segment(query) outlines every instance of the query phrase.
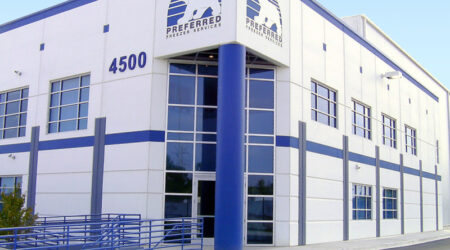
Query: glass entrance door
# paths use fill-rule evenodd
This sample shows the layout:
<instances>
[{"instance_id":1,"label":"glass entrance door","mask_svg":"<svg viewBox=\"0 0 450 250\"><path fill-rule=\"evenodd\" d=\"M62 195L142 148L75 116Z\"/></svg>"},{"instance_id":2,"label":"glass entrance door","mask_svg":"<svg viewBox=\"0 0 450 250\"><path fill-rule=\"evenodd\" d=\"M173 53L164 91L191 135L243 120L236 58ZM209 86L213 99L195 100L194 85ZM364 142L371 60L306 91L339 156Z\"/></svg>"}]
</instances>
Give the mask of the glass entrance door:
<instances>
[{"instance_id":1,"label":"glass entrance door","mask_svg":"<svg viewBox=\"0 0 450 250\"><path fill-rule=\"evenodd\" d=\"M215 180L212 178L200 178L195 180L194 187L194 196L193 217L200 217L204 218L204 230L203 232L204 238L214 238L214 233L215 195Z\"/></svg>"}]
</instances>

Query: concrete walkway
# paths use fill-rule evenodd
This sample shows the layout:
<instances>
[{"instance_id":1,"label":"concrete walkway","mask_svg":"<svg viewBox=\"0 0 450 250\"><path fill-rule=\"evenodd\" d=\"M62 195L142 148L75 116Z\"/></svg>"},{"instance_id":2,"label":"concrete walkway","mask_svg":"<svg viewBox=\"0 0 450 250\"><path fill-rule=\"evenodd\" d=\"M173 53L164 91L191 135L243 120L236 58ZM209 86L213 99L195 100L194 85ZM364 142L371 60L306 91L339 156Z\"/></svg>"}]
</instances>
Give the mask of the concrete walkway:
<instances>
[{"instance_id":1,"label":"concrete walkway","mask_svg":"<svg viewBox=\"0 0 450 250\"><path fill-rule=\"evenodd\" d=\"M336 242L317 244L313 244L305 246L285 247L246 247L245 250L254 250L259 249L266 250L299 249L297 250L314 249L312 250L320 249L326 250L330 249L337 250L352 250L383 249L413 245L442 239L450 238L450 228L446 228L448 229L438 231L419 233L415 233L397 236L392 236L376 238L365 239Z\"/></svg>"}]
</instances>

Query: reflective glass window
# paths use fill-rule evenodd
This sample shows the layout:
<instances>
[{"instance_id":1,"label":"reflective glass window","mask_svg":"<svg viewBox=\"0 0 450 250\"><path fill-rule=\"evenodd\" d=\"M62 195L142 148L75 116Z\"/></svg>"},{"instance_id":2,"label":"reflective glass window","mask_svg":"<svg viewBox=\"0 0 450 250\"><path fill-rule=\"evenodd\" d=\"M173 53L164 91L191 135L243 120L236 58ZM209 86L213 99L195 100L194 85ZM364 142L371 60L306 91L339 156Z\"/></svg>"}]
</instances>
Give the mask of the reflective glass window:
<instances>
[{"instance_id":1,"label":"reflective glass window","mask_svg":"<svg viewBox=\"0 0 450 250\"><path fill-rule=\"evenodd\" d=\"M0 93L0 139L4 139L11 138L21 137L25 136L26 118L28 106L28 87L23 89Z\"/></svg>"},{"instance_id":2,"label":"reflective glass window","mask_svg":"<svg viewBox=\"0 0 450 250\"><path fill-rule=\"evenodd\" d=\"M83 76L75 77L61 81L56 81L51 83L50 105L49 114L48 132L51 133L79 130L87 129L88 104L89 100L89 93L90 75L85 75Z\"/></svg>"}]
</instances>

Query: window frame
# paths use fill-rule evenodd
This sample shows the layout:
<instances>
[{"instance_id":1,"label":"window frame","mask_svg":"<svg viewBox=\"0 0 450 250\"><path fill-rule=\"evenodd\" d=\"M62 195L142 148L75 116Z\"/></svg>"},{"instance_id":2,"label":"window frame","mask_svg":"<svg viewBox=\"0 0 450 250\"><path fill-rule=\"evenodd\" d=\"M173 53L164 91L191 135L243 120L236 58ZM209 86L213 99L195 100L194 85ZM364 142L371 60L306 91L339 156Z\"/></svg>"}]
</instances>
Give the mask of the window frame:
<instances>
[{"instance_id":1,"label":"window frame","mask_svg":"<svg viewBox=\"0 0 450 250\"><path fill-rule=\"evenodd\" d=\"M0 193L2 193L4 189L8 189L13 188L14 191L15 186L20 183L19 187L20 193L21 194L22 194L23 186L23 176L18 176L19 175L15 176L0 176ZM2 187L1 183L3 178L14 178L14 187ZM0 200L1 208L0 206L0 211L2 210L3 206L3 202L4 201ZM20 182L18 182L18 179L20 179Z\"/></svg>"},{"instance_id":2,"label":"window frame","mask_svg":"<svg viewBox=\"0 0 450 250\"><path fill-rule=\"evenodd\" d=\"M405 125L405 152L417 156L417 130L414 128L406 124ZM412 145L409 145L408 142L408 138L411 138ZM411 131L411 135L408 134L409 131Z\"/></svg>"},{"instance_id":3,"label":"window frame","mask_svg":"<svg viewBox=\"0 0 450 250\"><path fill-rule=\"evenodd\" d=\"M370 140L372 140L373 136L372 112L372 108L368 105L357 100L353 98L352 99L353 106L352 111L352 134ZM358 120L356 118L358 115L363 117L364 121L364 127L359 126L356 121ZM358 112L356 108L356 104L362 106L364 110L363 113ZM364 132L364 136L357 134L356 130L357 128L362 129ZM366 126L366 119L367 117L368 125L368 129ZM368 115L364 113L369 113Z\"/></svg>"},{"instance_id":4,"label":"window frame","mask_svg":"<svg viewBox=\"0 0 450 250\"><path fill-rule=\"evenodd\" d=\"M47 115L46 130L46 134L56 134L69 132L73 132L87 130L89 125L89 105L91 94L91 76L92 76L91 72L86 72L88 73L84 73L68 76L69 77L60 78L49 81L49 93ZM69 119L61 120L60 118L61 112L61 108L64 107L72 106L77 104L77 117ZM74 103L62 105L61 103L62 99L62 93L72 91L74 90L78 90L78 101ZM69 80L79 78L79 86L76 88L63 91L62 87L63 81ZM76 129L64 131L60 131L60 122L71 121L76 119ZM87 104L88 112L86 117L80 117L80 104ZM87 101L80 101L81 93L81 89L89 89L89 95ZM51 106L52 96L54 94L59 94L59 104L55 106ZM50 121L51 117L51 109L58 109L58 119L54 121ZM60 90L53 92L52 89L52 84L60 81ZM82 86L82 78L89 75L89 86ZM79 121L86 119L86 128L82 129L79 128ZM50 132L50 124L57 124L57 132Z\"/></svg>"},{"instance_id":5,"label":"window frame","mask_svg":"<svg viewBox=\"0 0 450 250\"><path fill-rule=\"evenodd\" d=\"M0 95L5 95L5 101L0 103L4 105L4 114L0 115L0 119L3 119L3 124L0 128L0 141L2 140L18 138L25 137L26 135L28 115L29 101L29 86L24 86L17 88L11 89L4 91L0 91ZM17 126L11 127L6 128L6 117L15 115L19 116L18 117L18 122ZM19 108L18 112L9 114L7 112L7 104L14 102L19 102ZM17 100L9 101L7 99L8 94L16 91L20 91L20 96ZM5 131L12 129L17 129L16 137L11 137L5 138ZM23 100L27 102L27 107L26 111L22 111L22 104ZM22 116L26 116L25 124L21 126L21 120ZM23 93L26 89L28 93L26 97L23 97ZM22 136L20 130L23 129L24 133Z\"/></svg>"},{"instance_id":6,"label":"window frame","mask_svg":"<svg viewBox=\"0 0 450 250\"><path fill-rule=\"evenodd\" d=\"M244 242L245 246L271 246L275 245L276 227L275 223L276 211L276 180L275 176L276 130L277 90L277 71L276 67L264 65L246 65L245 72L246 93L245 108L246 119L245 124L245 149L246 147L245 160L246 166L244 174ZM194 61L178 60L169 60L167 66L168 67L166 93L167 97L166 102L166 119L165 128L167 128L164 153L167 155L167 143L173 142L176 143L186 143L193 144L193 170L167 170L167 161L164 161L164 180L168 173L178 173L193 174L193 178L192 182L194 183L194 179L204 175L216 175L216 171L210 172L204 172L195 169L196 157L196 144L212 144L217 145L216 140L212 141L199 141L198 134L209 135L217 135L217 131L213 132L197 131L197 108L218 108L218 106L202 105L198 104L198 77L213 77L218 79L218 76L209 76L199 74L198 65L203 65L218 66L217 62ZM195 76L195 95L193 104L169 104L170 78L171 75ZM249 146L263 146L272 147L273 151L272 164L273 168L272 173L252 172L248 172L249 164ZM250 80L267 82L268 81L273 81L273 108L260 108L250 107ZM192 131L178 130L168 130L169 114L168 110L170 106L183 107L190 107L194 108L194 128ZM272 220L248 220L248 198L272 198ZM250 133L250 121L249 117L250 111L270 111L273 115L273 132L270 134ZM253 244L248 244L248 222L253 223L272 223L272 244L263 243ZM249 194L248 187L249 176L272 176L272 194ZM188 74L170 73L171 64L185 64L196 65L195 74ZM273 79L259 78L250 77L250 68L273 70L274 74ZM166 192L166 183L164 182L164 196L163 201L165 205L166 196L175 196L190 197L192 206L194 204L194 192L190 193L170 193ZM192 140L187 140L169 139L170 133L189 134L193 134ZM165 208L163 208L164 213L165 215ZM194 211L192 207L190 211Z\"/></svg>"},{"instance_id":7,"label":"window frame","mask_svg":"<svg viewBox=\"0 0 450 250\"><path fill-rule=\"evenodd\" d=\"M399 219L398 210L398 204L399 200L398 193L399 195L398 189L393 188L389 187L383 187L382 192L382 209L383 219L390 220L397 220ZM385 200L392 200L395 202L396 208L394 209L389 209L385 208ZM385 196L385 191L388 191L386 190L395 191L395 197L389 197ZM392 218L386 218L385 213L386 212L395 212L395 216Z\"/></svg>"},{"instance_id":8,"label":"window frame","mask_svg":"<svg viewBox=\"0 0 450 250\"><path fill-rule=\"evenodd\" d=\"M352 219L354 221L369 221L373 220L373 198L372 185L356 183L352 183ZM370 198L370 207L369 209L365 208L358 208L358 204L357 200L355 201L353 200L359 197L368 198ZM355 194L357 187L364 187L369 188L370 195L359 195ZM363 218L358 218L358 211L363 211L370 212L370 218L367 217ZM353 204L354 203L356 203L356 207L354 209ZM356 211L356 217L354 214Z\"/></svg>"},{"instance_id":9,"label":"window frame","mask_svg":"<svg viewBox=\"0 0 450 250\"><path fill-rule=\"evenodd\" d=\"M382 113L382 141L383 145L385 145L392 148L397 149L397 137L398 139L397 132L397 120L388 115L387 115L384 113ZM393 134L393 138L391 137L387 137L385 134L385 128L389 128L391 133L392 136ZM387 126L385 123L385 119L389 119L391 124L392 121L394 125L394 127L390 126ZM390 146L392 142L394 146ZM389 145L388 143L389 141Z\"/></svg>"},{"instance_id":10,"label":"window frame","mask_svg":"<svg viewBox=\"0 0 450 250\"><path fill-rule=\"evenodd\" d=\"M330 127L334 128L339 129L338 123L339 125L338 112L339 114L338 105L338 91L335 89L315 79L311 78L310 81L310 98L314 95L316 99L315 100L315 108L311 105L312 100L310 99L311 114L310 117L311 120ZM321 98L326 100L328 104L328 109L330 109L330 104L334 104L335 111L335 115L331 115L328 110L328 113L324 113L324 112L318 109L318 98ZM319 95L317 90L317 86L320 86L327 89L328 91L328 96L329 97L325 98ZM318 120L318 115L319 113L328 117L328 124L323 123ZM331 100L330 97L330 91L334 93L335 97L335 100ZM316 91L315 91L311 88L311 84L314 84L312 83L316 84ZM335 119L335 126L331 126L331 119ZM312 112L315 112L315 117L313 120L312 116Z\"/></svg>"}]
</instances>

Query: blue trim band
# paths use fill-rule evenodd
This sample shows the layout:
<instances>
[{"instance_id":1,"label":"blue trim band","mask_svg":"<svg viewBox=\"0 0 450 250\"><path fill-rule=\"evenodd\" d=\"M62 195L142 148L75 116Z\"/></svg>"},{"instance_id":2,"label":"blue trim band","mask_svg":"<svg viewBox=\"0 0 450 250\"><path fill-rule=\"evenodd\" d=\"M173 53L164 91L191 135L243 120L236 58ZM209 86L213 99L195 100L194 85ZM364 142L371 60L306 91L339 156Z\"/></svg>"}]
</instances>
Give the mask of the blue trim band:
<instances>
[{"instance_id":1,"label":"blue trim band","mask_svg":"<svg viewBox=\"0 0 450 250\"><path fill-rule=\"evenodd\" d=\"M385 161L380 160L380 167L386 169L392 170L395 171L400 172L400 165L398 164L393 163Z\"/></svg>"},{"instance_id":2,"label":"blue trim band","mask_svg":"<svg viewBox=\"0 0 450 250\"><path fill-rule=\"evenodd\" d=\"M30 151L31 143L22 143L20 144L1 145L0 146L0 154L17 153L28 152Z\"/></svg>"},{"instance_id":3,"label":"blue trim band","mask_svg":"<svg viewBox=\"0 0 450 250\"><path fill-rule=\"evenodd\" d=\"M87 4L97 1L98 0L70 0L60 4L37 12L21 18L7 23L0 26L0 34L13 30L32 23L36 22L55 15L68 11Z\"/></svg>"},{"instance_id":4,"label":"blue trim band","mask_svg":"<svg viewBox=\"0 0 450 250\"><path fill-rule=\"evenodd\" d=\"M354 162L358 162L364 164L375 166L376 166L376 159L371 157L355 153L349 152L349 160Z\"/></svg>"},{"instance_id":5,"label":"blue trim band","mask_svg":"<svg viewBox=\"0 0 450 250\"><path fill-rule=\"evenodd\" d=\"M281 147L289 147L297 149L299 148L299 139L294 137L286 136L276 136L276 146Z\"/></svg>"},{"instance_id":6,"label":"blue trim band","mask_svg":"<svg viewBox=\"0 0 450 250\"><path fill-rule=\"evenodd\" d=\"M420 176L420 170L415 169L404 166L404 173L417 176Z\"/></svg>"},{"instance_id":7,"label":"blue trim band","mask_svg":"<svg viewBox=\"0 0 450 250\"><path fill-rule=\"evenodd\" d=\"M106 135L106 140L105 144L108 145L125 144L129 143L150 142L165 142L165 131L158 131L149 130L145 131L141 131L121 133L112 134Z\"/></svg>"},{"instance_id":8,"label":"blue trim band","mask_svg":"<svg viewBox=\"0 0 450 250\"><path fill-rule=\"evenodd\" d=\"M309 141L307 141L307 151L311 152L325 155L333 157L342 159L343 157L343 150L332 147L317 143Z\"/></svg>"},{"instance_id":9,"label":"blue trim band","mask_svg":"<svg viewBox=\"0 0 450 250\"><path fill-rule=\"evenodd\" d=\"M304 4L308 6L312 9L317 13L330 22L346 34L351 37L357 42L374 54L376 56L387 64L395 70L402 72L403 76L428 95L436 101L439 102L439 98L424 86L416 80L392 61L363 38L361 37L348 27L344 22L340 20L313 0L301 0Z\"/></svg>"},{"instance_id":10,"label":"blue trim band","mask_svg":"<svg viewBox=\"0 0 450 250\"><path fill-rule=\"evenodd\" d=\"M165 142L165 131L160 131L148 130L146 131L140 131L120 133L106 135L106 141L105 145L112 145L145 142ZM92 147L94 144L94 136L89 136L87 137L71 138L46 141L39 141L39 151L87 147ZM306 151L343 159L343 150L329 146L310 141L307 141ZM30 152L31 143L19 143L21 144L0 145L0 154L17 153ZM297 149L299 148L299 143L298 138L287 136L276 136L276 147L289 147ZM349 152L349 160L352 161L375 166L376 163L374 158L355 153ZM396 171L400 171L400 165L386 161L380 160L380 167L386 169ZM417 176L420 176L420 171L409 167L404 167L404 173ZM436 175L432 173L423 172L423 177L429 179L436 179ZM438 175L437 180L442 182L442 177Z\"/></svg>"},{"instance_id":11,"label":"blue trim band","mask_svg":"<svg viewBox=\"0 0 450 250\"><path fill-rule=\"evenodd\" d=\"M72 138L53 140L45 141L40 141L39 144L39 151L51 150L62 149L74 148L87 147L92 147L94 144L94 136L90 136L86 137Z\"/></svg>"}]
</instances>

